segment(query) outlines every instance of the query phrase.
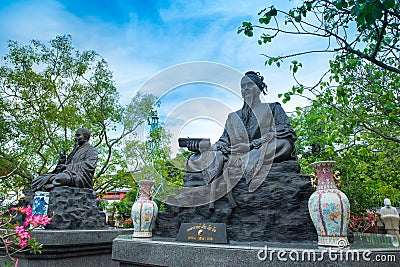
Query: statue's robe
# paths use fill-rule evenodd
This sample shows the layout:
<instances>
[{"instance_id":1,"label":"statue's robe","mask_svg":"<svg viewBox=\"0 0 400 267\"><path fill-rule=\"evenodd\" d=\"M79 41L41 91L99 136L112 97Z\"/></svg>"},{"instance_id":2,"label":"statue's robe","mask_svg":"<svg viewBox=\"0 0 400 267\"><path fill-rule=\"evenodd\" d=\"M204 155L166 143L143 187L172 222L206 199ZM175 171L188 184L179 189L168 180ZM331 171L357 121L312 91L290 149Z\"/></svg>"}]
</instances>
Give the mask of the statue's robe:
<instances>
[{"instance_id":1,"label":"statue's robe","mask_svg":"<svg viewBox=\"0 0 400 267\"><path fill-rule=\"evenodd\" d=\"M67 176L67 177L71 178L71 184L68 186L83 188L93 188L93 181L94 173L96 168L98 157L98 153L95 148L88 143L86 143L81 146L74 149L68 157L66 163L66 169L58 173L50 173L39 176L34 179L32 183L32 191L44 190L48 190L52 188L50 181L52 177L59 175Z\"/></svg>"}]
</instances>

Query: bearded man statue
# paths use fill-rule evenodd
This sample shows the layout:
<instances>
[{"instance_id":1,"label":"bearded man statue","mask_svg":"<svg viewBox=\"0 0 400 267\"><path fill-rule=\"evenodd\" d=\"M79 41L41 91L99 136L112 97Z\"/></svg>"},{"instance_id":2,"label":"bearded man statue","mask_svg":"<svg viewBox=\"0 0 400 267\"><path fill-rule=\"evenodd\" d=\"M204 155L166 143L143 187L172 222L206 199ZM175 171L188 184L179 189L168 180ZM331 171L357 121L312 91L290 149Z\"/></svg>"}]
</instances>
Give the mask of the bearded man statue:
<instances>
[{"instance_id":1,"label":"bearded man statue","mask_svg":"<svg viewBox=\"0 0 400 267\"><path fill-rule=\"evenodd\" d=\"M200 199L209 194L208 200L211 204L217 199L228 193L228 198L232 206L236 206L229 192L240 179L244 178L249 186L249 192L255 191L265 178L272 164L295 159L295 143L297 136L290 124L290 120L279 103L262 103L260 97L261 93L266 94L267 87L262 76L254 71L247 71L241 80L241 92L244 103L242 109L228 114L223 133L217 142L210 147L199 151L199 146L193 148L189 142L187 148L195 153L190 156L186 164L187 172L183 177L185 187L200 187L196 190L183 190L180 195L172 196L167 199L170 205L193 206L198 202L204 202Z\"/></svg>"}]
</instances>

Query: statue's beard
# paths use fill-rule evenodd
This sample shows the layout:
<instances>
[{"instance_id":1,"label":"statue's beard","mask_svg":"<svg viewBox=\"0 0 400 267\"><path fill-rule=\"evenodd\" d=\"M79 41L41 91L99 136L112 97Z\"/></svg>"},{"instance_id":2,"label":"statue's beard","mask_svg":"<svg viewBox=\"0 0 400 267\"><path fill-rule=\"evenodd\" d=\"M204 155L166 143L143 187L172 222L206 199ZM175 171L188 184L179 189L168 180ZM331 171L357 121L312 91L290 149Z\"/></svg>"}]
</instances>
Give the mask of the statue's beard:
<instances>
[{"instance_id":1,"label":"statue's beard","mask_svg":"<svg viewBox=\"0 0 400 267\"><path fill-rule=\"evenodd\" d=\"M246 95L244 101L245 99L244 104L242 108L242 118L245 125L247 125L249 119L251 115L252 109L253 99L251 95Z\"/></svg>"}]
</instances>

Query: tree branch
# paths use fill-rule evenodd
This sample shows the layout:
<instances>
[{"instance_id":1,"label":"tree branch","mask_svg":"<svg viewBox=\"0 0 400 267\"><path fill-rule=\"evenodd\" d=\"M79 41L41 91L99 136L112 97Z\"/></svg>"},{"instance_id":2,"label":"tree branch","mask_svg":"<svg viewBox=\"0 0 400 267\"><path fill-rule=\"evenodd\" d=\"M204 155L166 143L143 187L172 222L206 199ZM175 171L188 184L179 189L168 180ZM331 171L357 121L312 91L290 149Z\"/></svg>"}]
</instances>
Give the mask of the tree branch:
<instances>
[{"instance_id":1,"label":"tree branch","mask_svg":"<svg viewBox=\"0 0 400 267\"><path fill-rule=\"evenodd\" d=\"M394 67L386 64L383 62L365 54L348 46L344 47L343 50L345 50L360 57L361 58L365 59L384 69L400 74L400 69Z\"/></svg>"},{"instance_id":2,"label":"tree branch","mask_svg":"<svg viewBox=\"0 0 400 267\"><path fill-rule=\"evenodd\" d=\"M335 50L312 50L310 51L306 51L293 54L286 55L284 56L280 56L277 58L282 59L293 57L304 55L312 53L329 53L337 51ZM268 58L272 58L272 57L265 54L260 54Z\"/></svg>"},{"instance_id":3,"label":"tree branch","mask_svg":"<svg viewBox=\"0 0 400 267\"><path fill-rule=\"evenodd\" d=\"M382 133L376 130L362 122L361 123L363 126L364 127L368 130L384 138L385 139L393 141L397 143L400 143L400 137L393 137L385 135Z\"/></svg>"},{"instance_id":4,"label":"tree branch","mask_svg":"<svg viewBox=\"0 0 400 267\"><path fill-rule=\"evenodd\" d=\"M385 11L384 14L384 18L382 26L381 31L378 30L378 39L376 43L375 48L371 56L371 58L376 58L376 56L378 52L383 39L384 34L385 36L385 31L387 24L388 26L387 15L387 11Z\"/></svg>"}]
</instances>

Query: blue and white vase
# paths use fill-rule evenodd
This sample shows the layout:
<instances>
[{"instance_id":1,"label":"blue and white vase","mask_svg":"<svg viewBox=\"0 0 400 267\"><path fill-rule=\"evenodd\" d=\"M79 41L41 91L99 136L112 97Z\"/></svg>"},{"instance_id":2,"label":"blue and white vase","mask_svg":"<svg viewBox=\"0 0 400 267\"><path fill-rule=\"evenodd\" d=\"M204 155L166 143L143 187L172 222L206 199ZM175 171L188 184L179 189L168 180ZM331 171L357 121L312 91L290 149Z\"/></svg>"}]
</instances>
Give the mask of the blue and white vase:
<instances>
[{"instance_id":1,"label":"blue and white vase","mask_svg":"<svg viewBox=\"0 0 400 267\"><path fill-rule=\"evenodd\" d=\"M308 206L309 212L317 232L318 238L318 245L325 246L341 247L341 248L349 246L347 236L350 214L350 205L347 196L337 188L333 178L333 167L335 163L334 161L322 161L311 164L316 170L318 181L318 185L316 190L309 199Z\"/></svg>"},{"instance_id":2,"label":"blue and white vase","mask_svg":"<svg viewBox=\"0 0 400 267\"><path fill-rule=\"evenodd\" d=\"M158 212L158 208L156 204L152 199L152 188L155 182L145 180L139 181L140 188L139 195L139 199L135 201L132 207L131 214L131 219L132 217L134 231L133 236L135 238L148 238L152 237L152 231Z\"/></svg>"},{"instance_id":3,"label":"blue and white vase","mask_svg":"<svg viewBox=\"0 0 400 267\"><path fill-rule=\"evenodd\" d=\"M48 209L50 196L50 192L43 192L37 191L36 193L35 191L34 201L33 199L32 215L39 214L43 216L48 215Z\"/></svg>"}]
</instances>

